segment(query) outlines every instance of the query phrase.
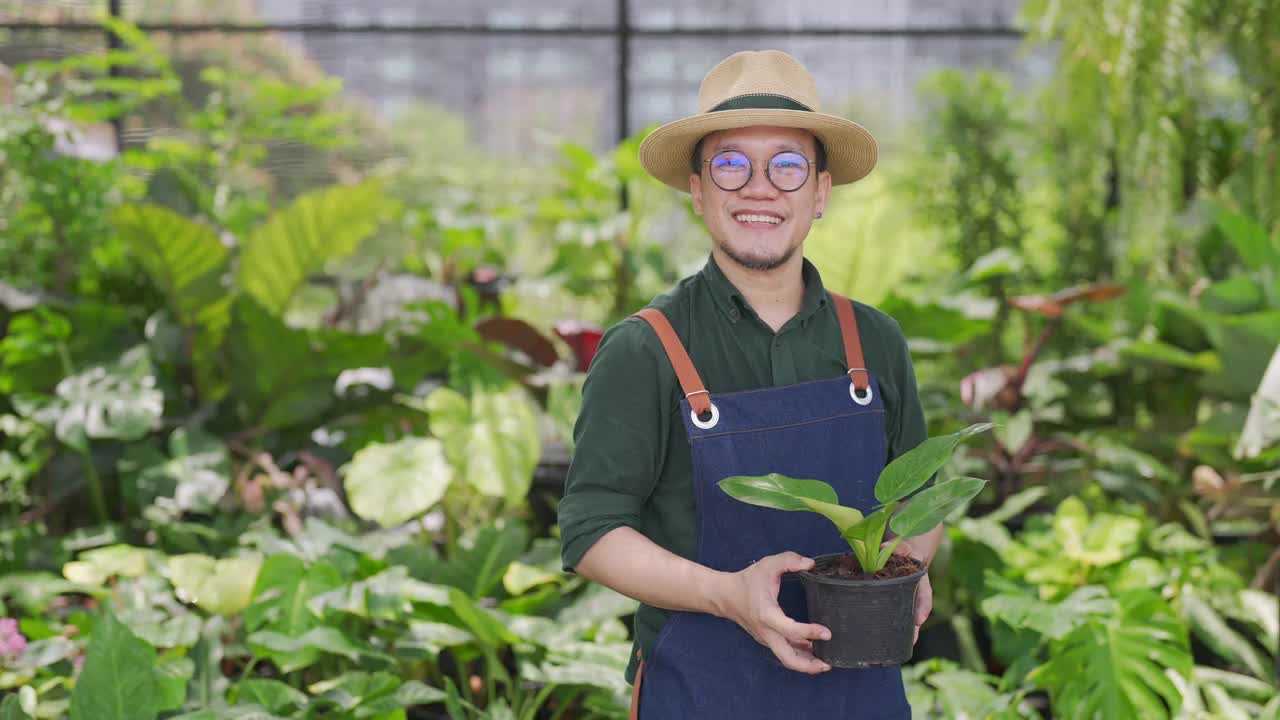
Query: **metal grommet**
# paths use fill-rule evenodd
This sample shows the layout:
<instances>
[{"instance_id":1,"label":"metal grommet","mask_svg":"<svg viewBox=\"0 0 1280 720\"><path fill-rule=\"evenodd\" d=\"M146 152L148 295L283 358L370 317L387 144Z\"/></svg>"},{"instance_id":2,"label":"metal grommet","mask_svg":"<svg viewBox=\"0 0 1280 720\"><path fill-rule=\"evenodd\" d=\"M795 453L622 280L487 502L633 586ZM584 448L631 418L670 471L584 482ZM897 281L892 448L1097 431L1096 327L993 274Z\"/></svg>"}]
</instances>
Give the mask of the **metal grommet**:
<instances>
[{"instance_id":1,"label":"metal grommet","mask_svg":"<svg viewBox=\"0 0 1280 720\"><path fill-rule=\"evenodd\" d=\"M850 394L855 403L864 406L869 404L872 400L872 391L869 385L867 386L865 395L859 396L857 389L855 384L851 382L849 388Z\"/></svg>"},{"instance_id":2,"label":"metal grommet","mask_svg":"<svg viewBox=\"0 0 1280 720\"><path fill-rule=\"evenodd\" d=\"M691 419L694 425L699 428L704 430L713 428L718 424L719 416L719 412L717 406L711 402L710 408L711 416L709 420L704 423L700 420L696 411L691 410Z\"/></svg>"}]
</instances>

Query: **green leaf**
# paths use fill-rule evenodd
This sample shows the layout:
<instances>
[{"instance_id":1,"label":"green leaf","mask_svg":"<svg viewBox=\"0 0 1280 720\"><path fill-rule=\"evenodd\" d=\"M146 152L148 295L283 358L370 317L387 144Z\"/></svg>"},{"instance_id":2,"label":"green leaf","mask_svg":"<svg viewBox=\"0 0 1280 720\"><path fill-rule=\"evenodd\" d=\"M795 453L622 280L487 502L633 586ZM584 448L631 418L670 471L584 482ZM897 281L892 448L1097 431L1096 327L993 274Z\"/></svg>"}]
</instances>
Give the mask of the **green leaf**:
<instances>
[{"instance_id":1,"label":"green leaf","mask_svg":"<svg viewBox=\"0 0 1280 720\"><path fill-rule=\"evenodd\" d=\"M1168 670L1189 678L1192 664L1186 628L1159 595L1148 591L1136 591L1119 596L1119 612L1092 620L1078 627L1053 646L1047 662L1028 676L1036 684L1049 690L1056 717L1137 717L1158 719L1176 716L1182 704L1181 694L1167 675Z\"/></svg>"},{"instance_id":2,"label":"green leaf","mask_svg":"<svg viewBox=\"0 0 1280 720\"><path fill-rule=\"evenodd\" d=\"M246 609L244 617L246 625L251 631L265 627L286 634L298 634L314 626L319 621L314 612L307 607L309 601L321 594L340 587L343 583L337 571L329 562L319 561L308 567L303 560L295 556L282 554L269 556L262 564L252 593L253 603Z\"/></svg>"},{"instance_id":3,"label":"green leaf","mask_svg":"<svg viewBox=\"0 0 1280 720\"><path fill-rule=\"evenodd\" d=\"M212 391L219 379L214 352L221 344L230 319L231 295L224 281L228 268L229 251L212 229L192 221L166 208L147 205L123 205L113 215L113 223L155 285L164 293L171 309L183 327L197 332L192 356L202 387Z\"/></svg>"},{"instance_id":4,"label":"green leaf","mask_svg":"<svg viewBox=\"0 0 1280 720\"><path fill-rule=\"evenodd\" d=\"M441 388L430 394L425 403L432 433L444 443L450 461L461 477L483 495L505 499L509 505L518 505L525 501L541 451L535 410L523 392L516 387L500 393L476 389L469 400L450 388Z\"/></svg>"},{"instance_id":5,"label":"green leaf","mask_svg":"<svg viewBox=\"0 0 1280 720\"><path fill-rule=\"evenodd\" d=\"M478 641L482 649L493 650L516 643L519 639L513 634L487 610L479 606L463 592L455 588L450 588L451 609Z\"/></svg>"},{"instance_id":6,"label":"green leaf","mask_svg":"<svg viewBox=\"0 0 1280 720\"><path fill-rule=\"evenodd\" d=\"M407 567L397 565L373 576L315 596L307 604L316 614L321 615L327 610L344 612L367 618L376 617L397 621L407 610L410 603L424 603L448 607L449 599L447 586L424 583L409 576Z\"/></svg>"},{"instance_id":7,"label":"green leaf","mask_svg":"<svg viewBox=\"0 0 1280 720\"><path fill-rule=\"evenodd\" d=\"M509 595L518 596L539 585L554 582L563 577L561 573L552 572L543 568L525 564L517 561L510 564L503 576L503 585Z\"/></svg>"},{"instance_id":8,"label":"green leaf","mask_svg":"<svg viewBox=\"0 0 1280 720\"><path fill-rule=\"evenodd\" d=\"M157 707L161 711L174 710L182 707L188 698L187 686L195 672L195 664L190 658L183 656L168 656L161 659L156 666L156 674L159 699Z\"/></svg>"},{"instance_id":9,"label":"green leaf","mask_svg":"<svg viewBox=\"0 0 1280 720\"><path fill-rule=\"evenodd\" d=\"M400 685L390 696L383 696L363 704L356 709L355 718L383 718L397 710L416 706L437 704L446 700L447 694L443 691L420 682L412 680Z\"/></svg>"},{"instance_id":10,"label":"green leaf","mask_svg":"<svg viewBox=\"0 0 1280 720\"><path fill-rule=\"evenodd\" d=\"M66 563L63 567L63 573L66 578L74 583L99 586L105 583L108 578L115 577L139 578L147 574L152 561L159 561L162 557L153 550L126 545L112 545L86 551L80 554L77 560Z\"/></svg>"},{"instance_id":11,"label":"green leaf","mask_svg":"<svg viewBox=\"0 0 1280 720\"><path fill-rule=\"evenodd\" d=\"M1218 227L1227 239L1232 244L1247 267L1252 270L1260 270L1280 267L1280 249L1268 235L1267 231L1259 222L1224 205L1217 205L1215 214Z\"/></svg>"},{"instance_id":12,"label":"green leaf","mask_svg":"<svg viewBox=\"0 0 1280 720\"><path fill-rule=\"evenodd\" d=\"M230 707L222 707L205 709L196 711L172 718L168 720L291 720L274 714L267 711L259 705L250 704Z\"/></svg>"},{"instance_id":13,"label":"green leaf","mask_svg":"<svg viewBox=\"0 0 1280 720\"><path fill-rule=\"evenodd\" d=\"M218 559L198 554L185 554L169 558L168 575L180 600L192 602L208 612L223 615L235 615L248 608L263 560L259 557L253 556Z\"/></svg>"},{"instance_id":14,"label":"green leaf","mask_svg":"<svg viewBox=\"0 0 1280 720\"><path fill-rule=\"evenodd\" d=\"M409 650L424 653L427 658L436 658L444 649L468 644L474 641L474 635L463 629L447 623L421 621L415 620L410 622L408 632L397 639L395 647L399 651Z\"/></svg>"},{"instance_id":15,"label":"green leaf","mask_svg":"<svg viewBox=\"0 0 1280 720\"><path fill-rule=\"evenodd\" d=\"M70 720L154 720L158 714L159 696L154 668L155 652L151 647L135 636L108 611L100 619L92 635L86 660L71 697Z\"/></svg>"},{"instance_id":16,"label":"green leaf","mask_svg":"<svg viewBox=\"0 0 1280 720\"><path fill-rule=\"evenodd\" d=\"M957 477L935 485L920 492L909 500L902 509L892 518L891 527L896 534L905 537L910 537L926 533L943 521L947 516L979 493L986 484L985 480L969 477Z\"/></svg>"},{"instance_id":17,"label":"green leaf","mask_svg":"<svg viewBox=\"0 0 1280 720\"><path fill-rule=\"evenodd\" d=\"M32 720L31 716L22 707L21 702L17 693L13 693L6 696L0 706L0 720Z\"/></svg>"},{"instance_id":18,"label":"green leaf","mask_svg":"<svg viewBox=\"0 0 1280 720\"><path fill-rule=\"evenodd\" d=\"M529 544L529 530L523 523L500 520L495 523L471 530L462 537L453 549L452 555L444 561L430 560L424 563L428 577L435 581L461 589L473 598L485 597L491 593L502 579L511 563L519 557Z\"/></svg>"},{"instance_id":19,"label":"green leaf","mask_svg":"<svg viewBox=\"0 0 1280 720\"><path fill-rule=\"evenodd\" d=\"M355 644L336 627L315 627L299 636L292 637L271 631L261 631L251 634L247 639L247 643L256 654L274 662L282 672L291 672L312 665L322 653L342 656L353 662L358 661L361 656L379 658L392 663L392 658L368 648Z\"/></svg>"},{"instance_id":20,"label":"green leaf","mask_svg":"<svg viewBox=\"0 0 1280 720\"><path fill-rule=\"evenodd\" d=\"M1173 367L1202 372L1214 372L1221 369L1222 364L1218 354L1212 351L1204 351L1192 353L1162 341L1153 340L1149 341L1136 341L1124 343L1119 346L1119 351L1122 356L1138 360L1143 360Z\"/></svg>"},{"instance_id":21,"label":"green leaf","mask_svg":"<svg viewBox=\"0 0 1280 720\"><path fill-rule=\"evenodd\" d=\"M353 511L362 518L376 522L384 527L398 526L426 512L442 499L453 478L453 471L446 458L443 443L433 438L404 437L393 443L373 443L357 451L349 464L343 467L344 485Z\"/></svg>"},{"instance_id":22,"label":"green leaf","mask_svg":"<svg viewBox=\"0 0 1280 720\"><path fill-rule=\"evenodd\" d=\"M1182 611L1190 627L1196 636L1219 655L1230 662L1247 668L1255 677L1264 678L1270 676L1269 663L1258 649L1246 638L1232 627L1227 622L1213 607L1203 600L1194 592L1184 592L1182 596Z\"/></svg>"},{"instance_id":23,"label":"green leaf","mask_svg":"<svg viewBox=\"0 0 1280 720\"><path fill-rule=\"evenodd\" d=\"M306 708L308 701L308 695L278 680L259 678L251 678L242 681L236 685L236 695L238 702L248 701L261 706L273 713L285 713Z\"/></svg>"},{"instance_id":24,"label":"green leaf","mask_svg":"<svg viewBox=\"0 0 1280 720\"><path fill-rule=\"evenodd\" d=\"M982 601L981 610L987 618L1004 622L1014 629L1028 628L1045 637L1056 640L1064 637L1076 628L1098 616L1108 616L1115 611L1116 604L1104 588L1097 586L1085 586L1078 589L1060 603L1052 604L1032 595L1004 593L992 596Z\"/></svg>"},{"instance_id":25,"label":"green leaf","mask_svg":"<svg viewBox=\"0 0 1280 720\"><path fill-rule=\"evenodd\" d=\"M1264 703L1276 696L1277 692L1276 688L1267 682L1242 674L1205 666L1196 666L1193 671L1192 678L1201 685L1216 684L1226 689L1233 695L1253 702Z\"/></svg>"},{"instance_id":26,"label":"green leaf","mask_svg":"<svg viewBox=\"0 0 1280 720\"><path fill-rule=\"evenodd\" d=\"M1142 522L1136 518L1102 513L1091 519L1083 503L1077 497L1069 497L1060 504L1054 519L1055 536L1060 544L1062 555L1071 560L1091 566L1100 567L1116 564L1138 550L1138 539L1142 529Z\"/></svg>"},{"instance_id":27,"label":"green leaf","mask_svg":"<svg viewBox=\"0 0 1280 720\"><path fill-rule=\"evenodd\" d=\"M351 254L389 216L395 205L380 181L370 180L358 185L333 187L305 194L273 216L245 239L239 265L238 284L272 314L280 317L288 307L293 296L309 276L325 269L328 264Z\"/></svg>"},{"instance_id":28,"label":"green leaf","mask_svg":"<svg viewBox=\"0 0 1280 720\"><path fill-rule=\"evenodd\" d=\"M1025 264L1020 256L1012 249L1005 247L1001 247L982 256L975 261L967 272L969 282L976 283L992 278L1019 273L1023 270Z\"/></svg>"},{"instance_id":29,"label":"green leaf","mask_svg":"<svg viewBox=\"0 0 1280 720\"><path fill-rule=\"evenodd\" d=\"M13 401L18 414L47 427L52 427L60 440L76 448L87 448L89 439L137 440L158 427L163 413L164 395L158 388L146 346L140 345L126 352L112 365L94 367L63 379L57 385L54 398L40 399L15 394Z\"/></svg>"},{"instance_id":30,"label":"green leaf","mask_svg":"<svg viewBox=\"0 0 1280 720\"><path fill-rule=\"evenodd\" d=\"M821 514L835 524L840 533L864 520L863 515L856 509L840 505L838 495L829 484L819 480L795 479L774 473L763 476L736 476L723 479L718 484L723 491L738 500L762 507L787 511L812 511Z\"/></svg>"},{"instance_id":31,"label":"green leaf","mask_svg":"<svg viewBox=\"0 0 1280 720\"><path fill-rule=\"evenodd\" d=\"M957 446L971 436L994 427L990 422L972 425L954 434L929 438L913 449L897 457L882 471L875 488L875 496L879 502L884 503L903 499L924 485L947 461Z\"/></svg>"}]
</instances>

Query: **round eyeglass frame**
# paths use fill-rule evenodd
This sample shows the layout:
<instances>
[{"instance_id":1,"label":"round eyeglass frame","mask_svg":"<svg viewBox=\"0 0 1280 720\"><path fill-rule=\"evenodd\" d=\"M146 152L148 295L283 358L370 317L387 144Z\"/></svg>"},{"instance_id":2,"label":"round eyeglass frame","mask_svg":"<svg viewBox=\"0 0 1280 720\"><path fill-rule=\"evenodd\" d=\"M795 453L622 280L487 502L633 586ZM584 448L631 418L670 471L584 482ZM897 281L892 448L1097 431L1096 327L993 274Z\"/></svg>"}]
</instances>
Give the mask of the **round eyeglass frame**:
<instances>
[{"instance_id":1,"label":"round eyeglass frame","mask_svg":"<svg viewBox=\"0 0 1280 720\"><path fill-rule=\"evenodd\" d=\"M801 153L793 150L783 150L771 156L766 164L766 177L773 186L781 192L793 192L797 191L805 186L810 175L809 166L815 165L815 161L809 159ZM805 176L801 183L794 188L786 189L779 186L772 177L771 172L773 160L783 154L792 154L804 159L806 163L805 170ZM741 151L725 149L716 153L703 162L709 166L717 158L724 154L733 153L744 157L748 164L748 174L743 183L735 187L729 188L722 185L717 181L713 168L708 167L708 174L715 185L726 192L734 192L748 186L754 174L755 163Z\"/></svg>"}]
</instances>

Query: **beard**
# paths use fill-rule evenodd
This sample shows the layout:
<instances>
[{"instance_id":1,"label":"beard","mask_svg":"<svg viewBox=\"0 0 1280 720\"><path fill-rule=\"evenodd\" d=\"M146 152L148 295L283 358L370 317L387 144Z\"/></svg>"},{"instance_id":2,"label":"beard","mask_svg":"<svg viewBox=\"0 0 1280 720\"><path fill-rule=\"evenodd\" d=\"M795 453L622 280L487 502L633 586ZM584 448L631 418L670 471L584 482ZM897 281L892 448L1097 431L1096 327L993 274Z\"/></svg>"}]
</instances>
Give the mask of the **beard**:
<instances>
[{"instance_id":1,"label":"beard","mask_svg":"<svg viewBox=\"0 0 1280 720\"><path fill-rule=\"evenodd\" d=\"M764 257L745 253L735 249L726 241L719 241L717 244L720 250L730 259L743 268L755 271L768 271L776 269L786 264L796 252L798 246L790 246L774 257Z\"/></svg>"}]
</instances>

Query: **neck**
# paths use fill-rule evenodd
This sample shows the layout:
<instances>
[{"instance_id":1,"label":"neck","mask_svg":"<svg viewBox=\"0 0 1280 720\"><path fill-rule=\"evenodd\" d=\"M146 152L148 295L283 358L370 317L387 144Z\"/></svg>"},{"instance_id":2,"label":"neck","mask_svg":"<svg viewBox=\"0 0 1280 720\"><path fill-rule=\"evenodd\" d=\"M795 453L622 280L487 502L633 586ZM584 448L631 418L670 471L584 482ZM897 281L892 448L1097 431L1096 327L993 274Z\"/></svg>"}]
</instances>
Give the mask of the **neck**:
<instances>
[{"instance_id":1,"label":"neck","mask_svg":"<svg viewBox=\"0 0 1280 720\"><path fill-rule=\"evenodd\" d=\"M770 270L754 270L741 266L717 248L713 248L712 255L722 273L740 292L761 319L776 332L802 308L805 289L803 274L803 255L797 251L783 266Z\"/></svg>"}]
</instances>

